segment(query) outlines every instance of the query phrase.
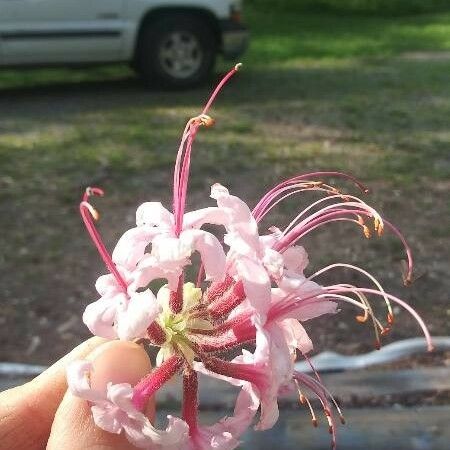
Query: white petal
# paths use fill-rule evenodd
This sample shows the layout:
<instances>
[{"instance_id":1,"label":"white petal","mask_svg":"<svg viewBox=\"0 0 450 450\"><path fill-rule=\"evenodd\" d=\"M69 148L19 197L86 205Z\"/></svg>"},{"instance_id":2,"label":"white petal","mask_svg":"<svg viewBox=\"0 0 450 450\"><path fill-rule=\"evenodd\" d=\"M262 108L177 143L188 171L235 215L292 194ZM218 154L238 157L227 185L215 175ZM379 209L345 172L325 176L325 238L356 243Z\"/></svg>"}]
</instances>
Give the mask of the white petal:
<instances>
[{"instance_id":1,"label":"white petal","mask_svg":"<svg viewBox=\"0 0 450 450\"><path fill-rule=\"evenodd\" d=\"M98 391L91 389L88 376L92 370L92 362L85 360L76 360L69 363L66 369L68 388L72 394L86 400L95 402L97 401L106 400L105 396Z\"/></svg>"},{"instance_id":2,"label":"white petal","mask_svg":"<svg viewBox=\"0 0 450 450\"><path fill-rule=\"evenodd\" d=\"M126 296L123 294L118 294L116 295L103 297L87 306L83 314L82 320L94 335L108 339L115 339L117 336L116 332L114 328L114 323L116 319L117 311L120 303L126 301Z\"/></svg>"},{"instance_id":3,"label":"white petal","mask_svg":"<svg viewBox=\"0 0 450 450\"><path fill-rule=\"evenodd\" d=\"M238 275L243 282L244 290L247 297L250 303L255 310L262 323L265 323L266 314L270 306L271 296L271 283L268 274L261 264L259 264L251 259L249 258L241 257L237 259L236 264Z\"/></svg>"},{"instance_id":4,"label":"white petal","mask_svg":"<svg viewBox=\"0 0 450 450\"><path fill-rule=\"evenodd\" d=\"M117 419L117 415L115 411L110 408L96 405L93 405L91 408L93 419L96 425L100 428L111 433L118 434L122 431L122 423Z\"/></svg>"},{"instance_id":5,"label":"white petal","mask_svg":"<svg viewBox=\"0 0 450 450\"><path fill-rule=\"evenodd\" d=\"M217 238L212 234L202 230L188 230L182 232L180 236L180 240L186 240L192 247L194 249L200 253L201 259L205 269L206 279L207 280L223 281L225 274L225 268L226 258L221 244Z\"/></svg>"},{"instance_id":6,"label":"white petal","mask_svg":"<svg viewBox=\"0 0 450 450\"><path fill-rule=\"evenodd\" d=\"M134 293L125 305L118 311L116 327L117 327L117 335L122 340L131 340L145 336L148 327L154 320L159 312L159 307L153 294L148 288L145 292Z\"/></svg>"},{"instance_id":7,"label":"white petal","mask_svg":"<svg viewBox=\"0 0 450 450\"><path fill-rule=\"evenodd\" d=\"M186 213L183 218L183 229L185 230L193 228L201 228L202 225L206 223L208 224L223 225L227 222L227 216L220 208L216 207L208 207L201 209L197 210Z\"/></svg>"},{"instance_id":8,"label":"white petal","mask_svg":"<svg viewBox=\"0 0 450 450\"><path fill-rule=\"evenodd\" d=\"M139 206L136 212L136 226L146 225L151 226L155 226L167 229L171 229L173 225L173 214L168 211L160 202L146 202Z\"/></svg>"},{"instance_id":9,"label":"white petal","mask_svg":"<svg viewBox=\"0 0 450 450\"><path fill-rule=\"evenodd\" d=\"M133 228L125 232L119 240L112 254L112 258L115 263L123 266L130 270L134 269L139 261L144 255L146 247L155 239L155 237L161 234L161 230L157 228L146 226Z\"/></svg>"},{"instance_id":10,"label":"white petal","mask_svg":"<svg viewBox=\"0 0 450 450\"><path fill-rule=\"evenodd\" d=\"M302 274L304 270L307 266L309 262L308 255L305 249L301 246L293 246L286 249L283 253L284 263L287 269L298 272Z\"/></svg>"},{"instance_id":11,"label":"white petal","mask_svg":"<svg viewBox=\"0 0 450 450\"><path fill-rule=\"evenodd\" d=\"M286 341L292 352L297 348L304 354L309 353L313 348L313 344L306 331L299 321L295 319L285 319L277 323L283 330Z\"/></svg>"}]
</instances>

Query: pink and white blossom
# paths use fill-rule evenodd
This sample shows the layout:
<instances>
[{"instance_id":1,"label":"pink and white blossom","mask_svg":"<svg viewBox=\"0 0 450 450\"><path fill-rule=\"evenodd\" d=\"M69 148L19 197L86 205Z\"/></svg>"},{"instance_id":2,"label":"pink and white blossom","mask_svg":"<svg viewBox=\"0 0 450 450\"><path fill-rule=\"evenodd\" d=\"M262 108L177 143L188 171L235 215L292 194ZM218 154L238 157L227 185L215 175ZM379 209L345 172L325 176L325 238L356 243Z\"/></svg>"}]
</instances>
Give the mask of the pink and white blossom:
<instances>
[{"instance_id":1,"label":"pink and white blossom","mask_svg":"<svg viewBox=\"0 0 450 450\"><path fill-rule=\"evenodd\" d=\"M302 390L313 392L319 400L329 424L333 447L336 442L336 430L332 406L342 418L340 409L318 376L312 377L294 371L296 358L308 358L314 346L303 325L324 314L332 321L340 303L350 304L358 309L357 322L371 322L377 347L394 323L392 302L404 308L415 318L422 329L430 350L433 346L426 325L416 311L399 298L385 292L375 277L359 267L344 263L332 264L312 274L308 273L309 256L303 245L304 237L326 225L343 221L354 224L367 237L390 229L404 244L407 262L405 284L411 283L413 264L411 251L401 232L358 196L342 192L323 180L336 177L351 182L365 194L368 190L354 177L337 172L316 172L292 177L276 185L265 194L253 209L218 182L211 187L211 197L217 204L186 213L187 191L193 144L200 128L215 123L207 114L219 91L237 70L237 65L219 83L200 115L189 120L183 132L175 164L173 180L173 203L171 212L159 202L144 202L136 211L136 226L124 232L110 256L95 225L99 215L90 202L90 197L104 195L99 188L87 188L80 205L80 212L90 236L109 272L98 279L95 286L101 298L87 306L82 319L93 333L108 339L138 340L158 349L154 369L135 386L109 383L103 390L91 389L88 376L93 367L86 361L75 362L68 368L68 381L71 392L89 402L95 423L106 431L125 434L134 445L141 448L197 450L230 450L237 447L245 430L253 425L257 431L273 427L279 418L278 398L281 393L296 388L301 403L310 408L313 424L317 423L314 409ZM209 426L200 424L198 418L198 372L239 388L233 415ZM165 430L156 430L142 412L148 401L163 385L177 375L183 379L183 401L181 418L169 416L169 424ZM285 229L273 226L261 232L261 221L280 203L291 197L310 193L320 194L320 198L296 214ZM355 286L344 282L328 286L319 282L319 277L329 271L341 268L355 271L366 278L370 286ZM194 251L200 258L197 276L189 282L187 267L192 265ZM376 316L371 303L377 298L386 305L385 319ZM162 279L164 284L156 293L153 281ZM215 225L216 234L201 228L208 224ZM230 360L229 350L240 351L240 355Z\"/></svg>"}]
</instances>

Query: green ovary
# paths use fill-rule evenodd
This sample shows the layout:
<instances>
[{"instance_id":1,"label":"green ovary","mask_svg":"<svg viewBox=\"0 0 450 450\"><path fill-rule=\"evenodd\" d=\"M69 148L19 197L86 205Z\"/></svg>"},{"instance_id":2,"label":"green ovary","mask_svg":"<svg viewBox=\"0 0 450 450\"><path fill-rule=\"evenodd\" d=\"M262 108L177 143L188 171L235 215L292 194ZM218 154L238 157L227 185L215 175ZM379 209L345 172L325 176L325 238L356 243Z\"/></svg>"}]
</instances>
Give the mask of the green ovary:
<instances>
[{"instance_id":1,"label":"green ovary","mask_svg":"<svg viewBox=\"0 0 450 450\"><path fill-rule=\"evenodd\" d=\"M183 287L183 308L180 313L174 314L171 310L169 304L170 292L167 286L163 286L158 293L158 301L162 306L162 311L157 320L159 324L165 332L166 336L166 340L159 350L156 361L158 366L165 360L177 353L181 352L189 363L193 362L195 354L188 336L189 329L212 329L211 323L205 320L191 317L191 313L192 309L199 305L202 297L202 292L200 288L196 288L193 283L185 283Z\"/></svg>"}]
</instances>

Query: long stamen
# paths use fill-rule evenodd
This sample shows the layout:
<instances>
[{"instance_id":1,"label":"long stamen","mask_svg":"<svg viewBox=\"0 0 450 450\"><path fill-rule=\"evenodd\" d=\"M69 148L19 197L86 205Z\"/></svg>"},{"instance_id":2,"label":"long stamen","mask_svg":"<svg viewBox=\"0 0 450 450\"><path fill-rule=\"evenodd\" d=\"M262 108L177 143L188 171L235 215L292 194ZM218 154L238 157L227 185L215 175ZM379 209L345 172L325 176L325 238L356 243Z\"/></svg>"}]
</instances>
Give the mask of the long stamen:
<instances>
[{"instance_id":1,"label":"long stamen","mask_svg":"<svg viewBox=\"0 0 450 450\"><path fill-rule=\"evenodd\" d=\"M342 200L343 197L354 200L355 201L351 203L356 203L361 205L366 208L370 208L373 212L374 210L367 205L367 204L357 197L349 195L342 196L344 195L332 195L318 200L314 202L310 205L301 211L289 224L283 232L284 236L295 224L302 217L309 211L315 207L320 204L331 200L338 199L338 198ZM349 203L348 201L345 203L334 203L326 208L333 209L337 206L344 205L348 205ZM327 209L325 208L321 211L326 211Z\"/></svg>"},{"instance_id":2,"label":"long stamen","mask_svg":"<svg viewBox=\"0 0 450 450\"><path fill-rule=\"evenodd\" d=\"M267 207L278 194L279 191L287 186L298 183L302 181L316 177L337 177L346 179L352 181L363 193L368 193L368 188L358 180L350 175L339 172L333 172L314 172L301 175L290 178L278 184L268 191L260 200L253 210L253 214L256 218L264 214Z\"/></svg>"},{"instance_id":3,"label":"long stamen","mask_svg":"<svg viewBox=\"0 0 450 450\"><path fill-rule=\"evenodd\" d=\"M268 200L267 204L264 210L258 214L259 215L254 216L257 222L261 221L274 207L286 199L296 194L304 192L320 192L326 194L329 196L335 195L337 191L336 189L329 186L320 182L307 182L296 185L288 186L283 188L277 193L273 195L273 199ZM341 198L345 198L344 194L340 194ZM328 199L330 197L324 197L324 199Z\"/></svg>"},{"instance_id":4,"label":"long stamen","mask_svg":"<svg viewBox=\"0 0 450 450\"><path fill-rule=\"evenodd\" d=\"M214 122L210 117L206 115L209 109L220 91L227 82L240 68L242 64L236 64L236 66L226 74L217 86L211 95L201 114L194 118L189 120L185 128L178 152L175 164L173 186L174 184L173 198L174 228L175 235L177 236L181 233L183 225L183 219L186 201L187 186L188 182L190 167L190 161L193 143L199 127L202 125L207 126L211 126Z\"/></svg>"},{"instance_id":5,"label":"long stamen","mask_svg":"<svg viewBox=\"0 0 450 450\"><path fill-rule=\"evenodd\" d=\"M257 212L252 212L255 218L258 222L262 220L275 206L291 196L304 192L315 191L327 193L327 189L322 189L322 182L309 182L305 181L304 183L300 183L287 186L283 187L277 192L269 196L265 204L263 209L261 209Z\"/></svg>"},{"instance_id":6,"label":"long stamen","mask_svg":"<svg viewBox=\"0 0 450 450\"><path fill-rule=\"evenodd\" d=\"M294 382L296 386L298 393L299 397L299 401L302 405L306 404L309 409L313 426L316 427L318 426L318 423L316 415L311 403L306 395L304 395L300 387L298 380L294 379Z\"/></svg>"},{"instance_id":7,"label":"long stamen","mask_svg":"<svg viewBox=\"0 0 450 450\"><path fill-rule=\"evenodd\" d=\"M316 272L308 278L311 280L324 273L332 269L340 267L351 269L361 273L371 280L376 286L380 292L385 292L379 281L373 276L370 273L359 267L354 265L343 263L335 263L337 264L332 264L323 268ZM385 301L388 312L388 324L391 325L393 321L394 315L392 307L390 302L387 296L383 296Z\"/></svg>"},{"instance_id":8,"label":"long stamen","mask_svg":"<svg viewBox=\"0 0 450 450\"><path fill-rule=\"evenodd\" d=\"M301 227L326 213L330 211L339 211L344 210L350 212L352 212L358 209L361 209L369 213L374 220L376 230L381 229L382 231L382 226L383 222L381 217L377 211L358 198L357 197L347 196L355 201L350 201L334 203L330 205L324 207L299 223L298 226ZM304 211L307 211L311 208L309 207ZM303 215L302 211L299 216ZM339 196L337 197L343 198Z\"/></svg>"},{"instance_id":9,"label":"long stamen","mask_svg":"<svg viewBox=\"0 0 450 450\"><path fill-rule=\"evenodd\" d=\"M417 312L409 305L405 302L394 295L383 292L378 291L374 289L356 287L350 288L346 285L339 285L329 286L328 285L327 290L331 293L340 293L351 292L355 293L358 291L364 293L372 294L380 296L386 295L393 302L397 303L409 312L416 320L420 326L424 334L427 344L428 351L433 351L434 347L432 343L432 339L430 335L429 331L423 320Z\"/></svg>"},{"instance_id":10,"label":"long stamen","mask_svg":"<svg viewBox=\"0 0 450 450\"><path fill-rule=\"evenodd\" d=\"M342 411L336 400L329 390L322 382L319 375L318 374L315 370L310 361L308 360L309 363L313 370L316 375L317 380L316 383L312 378L311 382L313 383L315 382L317 386L329 397L336 409L339 415L341 423L345 425L345 419L343 415Z\"/></svg>"},{"instance_id":11,"label":"long stamen","mask_svg":"<svg viewBox=\"0 0 450 450\"><path fill-rule=\"evenodd\" d=\"M294 371L293 377L297 380L302 383L315 394L321 403L327 420L329 425L329 431L332 436L331 444L333 449L337 448L336 447L336 428L334 423L334 419L332 413L329 402L328 402L326 390L325 390L323 385L307 375Z\"/></svg>"},{"instance_id":12,"label":"long stamen","mask_svg":"<svg viewBox=\"0 0 450 450\"><path fill-rule=\"evenodd\" d=\"M104 192L98 188L87 188L83 196L83 200L80 204L79 208L82 219L89 234L101 257L109 271L113 274L116 280L123 290L125 292L127 292L127 284L119 272L104 244L99 233L96 228L94 222L99 219L99 215L97 211L88 201L89 197L93 195L103 196Z\"/></svg>"},{"instance_id":13,"label":"long stamen","mask_svg":"<svg viewBox=\"0 0 450 450\"><path fill-rule=\"evenodd\" d=\"M403 275L403 281L406 287L407 286L411 285L413 281L413 258L411 249L405 238L398 228L396 227L390 222L385 219L383 219L386 225L401 241L403 245L406 252L407 258L407 269L406 274Z\"/></svg>"},{"instance_id":14,"label":"long stamen","mask_svg":"<svg viewBox=\"0 0 450 450\"><path fill-rule=\"evenodd\" d=\"M328 223L344 218L349 215L358 217L360 215L366 215L370 217L373 217L371 212L363 209L344 208L340 209L334 208L338 205L334 205L331 207L324 208L320 211L312 215L297 225L276 243L273 248L278 251L282 252L313 230ZM382 225L377 216L374 220L374 224L379 230ZM341 204L340 206L350 206L356 208L354 204Z\"/></svg>"}]
</instances>

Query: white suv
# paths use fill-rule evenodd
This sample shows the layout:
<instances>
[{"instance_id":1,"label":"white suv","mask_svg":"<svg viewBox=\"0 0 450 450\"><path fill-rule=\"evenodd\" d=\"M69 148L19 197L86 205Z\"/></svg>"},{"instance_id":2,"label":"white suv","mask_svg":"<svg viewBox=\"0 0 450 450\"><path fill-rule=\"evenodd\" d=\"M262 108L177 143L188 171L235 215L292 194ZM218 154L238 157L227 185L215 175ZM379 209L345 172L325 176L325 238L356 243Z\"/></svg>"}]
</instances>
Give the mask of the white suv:
<instances>
[{"instance_id":1,"label":"white suv","mask_svg":"<svg viewBox=\"0 0 450 450\"><path fill-rule=\"evenodd\" d=\"M169 87L187 87L202 82L213 68L216 56L220 52L227 58L236 58L245 51L249 34L241 21L241 0L0 0L0 67L48 66L53 65L80 65L117 62L128 62L150 83L156 82Z\"/></svg>"}]
</instances>

